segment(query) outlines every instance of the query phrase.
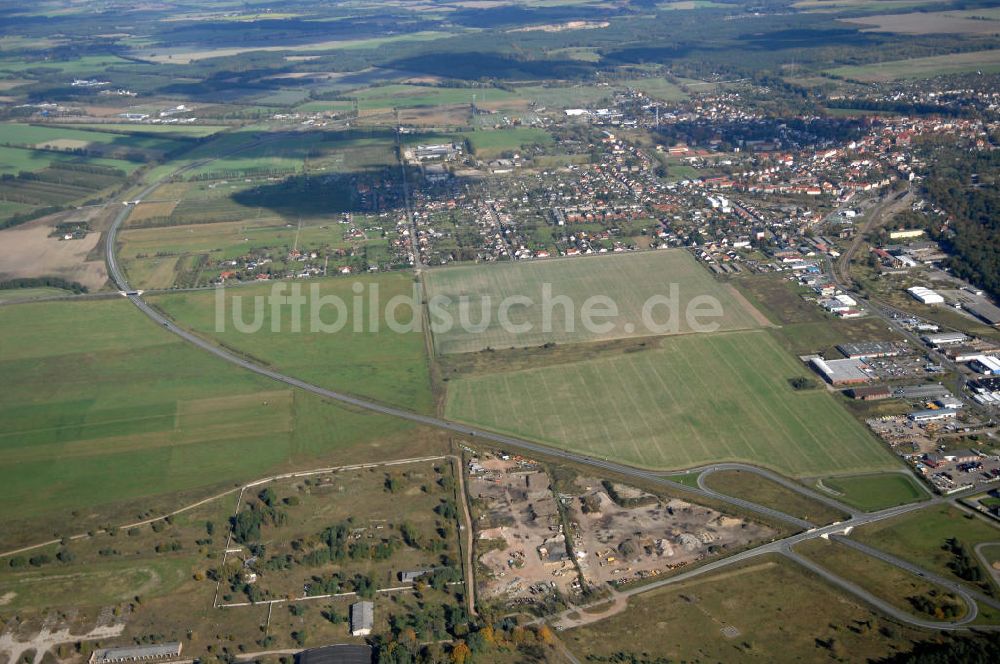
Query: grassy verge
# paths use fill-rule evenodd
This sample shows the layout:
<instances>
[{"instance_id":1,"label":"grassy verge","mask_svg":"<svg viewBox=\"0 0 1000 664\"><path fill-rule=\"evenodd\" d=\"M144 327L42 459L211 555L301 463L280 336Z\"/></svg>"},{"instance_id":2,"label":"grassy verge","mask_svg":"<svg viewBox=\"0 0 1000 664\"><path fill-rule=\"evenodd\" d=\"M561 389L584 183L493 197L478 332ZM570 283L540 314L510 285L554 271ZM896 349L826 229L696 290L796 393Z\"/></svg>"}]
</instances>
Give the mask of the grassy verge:
<instances>
[{"instance_id":1,"label":"grassy verge","mask_svg":"<svg viewBox=\"0 0 1000 664\"><path fill-rule=\"evenodd\" d=\"M913 479L900 473L881 474L827 478L822 480L822 485L839 494L837 498L848 504L867 511L873 511L927 499L928 495Z\"/></svg>"},{"instance_id":2,"label":"grassy verge","mask_svg":"<svg viewBox=\"0 0 1000 664\"><path fill-rule=\"evenodd\" d=\"M849 515L802 495L754 473L742 471L720 471L707 476L705 481L707 486L717 491L736 497L743 498L819 525L823 525L842 520Z\"/></svg>"}]
</instances>

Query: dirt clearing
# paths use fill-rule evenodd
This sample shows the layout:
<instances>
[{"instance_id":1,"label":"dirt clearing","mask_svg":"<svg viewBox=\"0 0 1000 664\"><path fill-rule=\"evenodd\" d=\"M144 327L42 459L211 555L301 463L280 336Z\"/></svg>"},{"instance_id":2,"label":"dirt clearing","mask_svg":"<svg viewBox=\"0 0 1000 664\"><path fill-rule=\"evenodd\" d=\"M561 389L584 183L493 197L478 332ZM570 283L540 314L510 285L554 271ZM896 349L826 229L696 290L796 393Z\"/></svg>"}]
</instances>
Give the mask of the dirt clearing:
<instances>
[{"instance_id":1,"label":"dirt clearing","mask_svg":"<svg viewBox=\"0 0 1000 664\"><path fill-rule=\"evenodd\" d=\"M85 238L68 240L51 236L56 222L67 221L90 220L88 215L76 212L44 218L24 225L0 231L0 279L54 276L81 283L92 291L100 289L107 282L107 272L103 259L96 256L101 232L88 232Z\"/></svg>"}]
</instances>

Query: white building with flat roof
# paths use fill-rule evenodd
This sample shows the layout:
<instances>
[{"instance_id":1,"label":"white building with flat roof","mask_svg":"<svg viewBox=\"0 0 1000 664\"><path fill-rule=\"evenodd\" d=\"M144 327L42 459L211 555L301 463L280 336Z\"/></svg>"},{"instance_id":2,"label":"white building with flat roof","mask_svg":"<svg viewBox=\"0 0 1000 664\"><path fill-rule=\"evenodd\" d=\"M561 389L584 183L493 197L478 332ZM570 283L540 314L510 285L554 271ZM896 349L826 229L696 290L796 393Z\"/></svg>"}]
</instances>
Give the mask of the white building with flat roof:
<instances>
[{"instance_id":1,"label":"white building with flat roof","mask_svg":"<svg viewBox=\"0 0 1000 664\"><path fill-rule=\"evenodd\" d=\"M944 297L931 289L920 286L914 286L906 290L912 297L921 302L928 305L935 304L944 304Z\"/></svg>"}]
</instances>

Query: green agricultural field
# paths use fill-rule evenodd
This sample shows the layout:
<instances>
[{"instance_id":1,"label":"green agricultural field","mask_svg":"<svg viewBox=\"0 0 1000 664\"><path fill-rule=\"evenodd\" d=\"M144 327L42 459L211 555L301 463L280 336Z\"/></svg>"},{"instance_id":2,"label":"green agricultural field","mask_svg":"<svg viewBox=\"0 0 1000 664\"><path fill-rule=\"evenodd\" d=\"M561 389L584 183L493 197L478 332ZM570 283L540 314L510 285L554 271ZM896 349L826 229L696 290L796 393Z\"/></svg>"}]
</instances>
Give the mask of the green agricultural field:
<instances>
[{"instance_id":1,"label":"green agricultural field","mask_svg":"<svg viewBox=\"0 0 1000 664\"><path fill-rule=\"evenodd\" d=\"M684 250L664 251L495 264L460 266L425 271L427 295L442 304L438 309L456 322L449 330L440 329L445 318L431 311L432 324L439 328L434 337L435 351L440 354L520 347L643 336L661 333L687 333L693 331L684 314L692 300L698 296L707 296L720 303L723 315L718 318L699 318L698 324L717 323L720 330L747 329L759 326L751 312L738 303L728 288L717 282ZM606 330L584 330L582 314L584 303L593 295L607 296L617 305L619 317L594 319L612 326ZM515 296L530 298L533 303L530 307L512 306L509 311L510 322L516 324L531 323L532 329L520 332L504 328L497 320L502 300ZM643 324L642 307L654 297L670 297L672 285L677 295L676 306L657 306L650 310L653 326ZM463 319L476 324L481 323L484 309L491 313L483 331L460 324ZM576 313L567 321L565 308L554 299L566 295ZM676 324L672 330L660 330L668 324L669 309L677 310ZM551 307L544 306L543 287L551 284ZM550 313L550 325L544 325L546 310Z\"/></svg>"},{"instance_id":2,"label":"green agricultural field","mask_svg":"<svg viewBox=\"0 0 1000 664\"><path fill-rule=\"evenodd\" d=\"M310 101L296 107L296 111L309 113L322 112L345 112L353 110L353 102L349 100L333 100L329 101Z\"/></svg>"},{"instance_id":3,"label":"green agricultural field","mask_svg":"<svg viewBox=\"0 0 1000 664\"><path fill-rule=\"evenodd\" d=\"M611 87L583 84L572 86L529 86L516 89L517 95L530 100L541 106L551 106L559 108L566 108L586 106L605 101L610 101L614 95L615 90Z\"/></svg>"},{"instance_id":4,"label":"green agricultural field","mask_svg":"<svg viewBox=\"0 0 1000 664\"><path fill-rule=\"evenodd\" d=\"M682 101L688 99L688 95L677 85L663 78L653 77L624 80L622 85L640 90L650 97L667 101Z\"/></svg>"},{"instance_id":5,"label":"green agricultural field","mask_svg":"<svg viewBox=\"0 0 1000 664\"><path fill-rule=\"evenodd\" d=\"M866 475L851 477L836 477L822 480L822 485L838 494L836 497L843 502L868 511L874 511L921 500L925 500L929 497L927 492L916 485L916 481L901 473Z\"/></svg>"},{"instance_id":6,"label":"green agricultural field","mask_svg":"<svg viewBox=\"0 0 1000 664\"><path fill-rule=\"evenodd\" d=\"M354 284L360 284L364 290L363 331L356 333L353 318L338 332L311 332L310 304L303 307L301 332L292 332L290 307L284 307L281 312L283 326L278 332L272 331L272 312L269 306L265 310L262 329L255 333L239 332L232 322L234 306L241 305L246 322L253 319L250 303L252 298L270 294L272 284L227 289L226 294L226 328L216 333L216 295L212 293L169 294L152 298L152 302L183 325L230 348L246 353L301 379L326 387L359 395L422 412L430 412L433 407L425 340L422 332L396 333L386 327L386 304L395 296L412 294L413 280L410 274L388 273L382 275L316 280L298 283L304 295L310 296L313 283L319 286L321 296L337 296L347 305L349 318L354 305ZM367 303L375 287L380 299L378 330L371 330L367 323ZM331 325L338 315L331 304L322 310L323 321ZM410 322L410 309L401 306L396 315L402 325ZM288 294L291 284L279 284Z\"/></svg>"},{"instance_id":7,"label":"green agricultural field","mask_svg":"<svg viewBox=\"0 0 1000 664\"><path fill-rule=\"evenodd\" d=\"M469 141L477 157L488 158L509 150L518 151L522 146L536 144L544 145L552 143L552 136L543 129L524 127L519 128L500 130L487 130L465 133L461 135Z\"/></svg>"},{"instance_id":8,"label":"green agricultural field","mask_svg":"<svg viewBox=\"0 0 1000 664\"><path fill-rule=\"evenodd\" d=\"M824 661L831 657L826 643L835 643L837 652L848 653L852 661L878 660L911 647L911 640L920 638L923 633L885 621L874 612L782 557L764 557L631 598L624 611L587 626L561 632L560 638L581 661L623 662L686 661L736 662L741 661L792 662ZM735 638L727 638L722 628L735 628ZM884 636L879 636L879 626L885 624Z\"/></svg>"},{"instance_id":9,"label":"green agricultural field","mask_svg":"<svg viewBox=\"0 0 1000 664\"><path fill-rule=\"evenodd\" d=\"M0 371L10 388L0 392L0 482L10 503L19 506L0 515L5 544L16 538L38 540L38 533L12 525L31 518L67 519L71 511L101 512L99 506L129 501L129 516L153 496L231 485L233 481L253 479L269 470L345 452L361 441L383 438L409 428L401 422L342 408L244 371L193 348L151 322L123 299L98 301L19 304L0 308ZM87 528L68 524L74 533Z\"/></svg>"},{"instance_id":10,"label":"green agricultural field","mask_svg":"<svg viewBox=\"0 0 1000 664\"><path fill-rule=\"evenodd\" d=\"M0 144L5 145L48 147L65 150L80 149L98 150L104 152L128 151L133 150L163 153L172 151L185 144L166 136L162 137L152 136L128 135L84 130L60 126L48 126L11 123L0 123Z\"/></svg>"},{"instance_id":11,"label":"green agricultural field","mask_svg":"<svg viewBox=\"0 0 1000 664\"><path fill-rule=\"evenodd\" d=\"M29 61L18 58L12 58L0 60L0 72L15 73L29 76L34 69L48 73L55 72L76 77L84 77L90 75L100 75L108 66L128 65L133 63L113 55L94 55L64 60Z\"/></svg>"},{"instance_id":12,"label":"green agricultural field","mask_svg":"<svg viewBox=\"0 0 1000 664\"><path fill-rule=\"evenodd\" d=\"M48 298L62 296L70 296L74 294L70 291L57 288L43 287L37 288L23 288L0 290L0 304L22 301L41 298Z\"/></svg>"},{"instance_id":13,"label":"green agricultural field","mask_svg":"<svg viewBox=\"0 0 1000 664\"><path fill-rule=\"evenodd\" d=\"M45 169L53 162L77 163L95 165L118 169L126 173L130 173L139 167L138 163L117 159L86 157L47 150L35 150L23 148L7 147L0 147L0 174L16 174L23 171L30 172L35 172Z\"/></svg>"},{"instance_id":14,"label":"green agricultural field","mask_svg":"<svg viewBox=\"0 0 1000 664\"><path fill-rule=\"evenodd\" d=\"M119 132L127 134L151 134L181 137L186 138L201 138L213 135L229 128L224 125L163 124L108 123L98 124L74 124L72 128L109 132Z\"/></svg>"},{"instance_id":15,"label":"green agricultural field","mask_svg":"<svg viewBox=\"0 0 1000 664\"><path fill-rule=\"evenodd\" d=\"M847 66L830 69L827 73L843 78L867 82L873 82L917 78L928 78L941 75L980 71L984 73L993 73L1000 72L1000 49L889 61L865 65Z\"/></svg>"},{"instance_id":16,"label":"green agricultural field","mask_svg":"<svg viewBox=\"0 0 1000 664\"><path fill-rule=\"evenodd\" d=\"M970 557L974 557L973 548L980 543L991 542L1000 543L1000 528L985 519L969 514L947 504L935 505L891 519L863 526L855 530L852 535L859 540L894 555L925 567L947 578L969 582L956 574L950 565L957 558L946 546L946 540L956 538L962 543ZM995 596L1000 589L989 581L990 573L981 567L982 586Z\"/></svg>"},{"instance_id":17,"label":"green agricultural field","mask_svg":"<svg viewBox=\"0 0 1000 664\"><path fill-rule=\"evenodd\" d=\"M345 96L357 97L360 111L375 110L383 110L395 108L408 108L466 104L471 105L474 95L478 103L506 102L518 99L517 94L494 88L451 88L395 84L368 88L345 94Z\"/></svg>"},{"instance_id":18,"label":"green agricultural field","mask_svg":"<svg viewBox=\"0 0 1000 664\"><path fill-rule=\"evenodd\" d=\"M891 469L898 465L892 456L824 390L794 391L787 380L803 373L803 366L781 349L766 330L728 333L679 335L660 339L658 348L566 364L457 378L449 382L446 412L449 418L544 442L554 446L648 468L677 469L726 460L754 463L794 477Z\"/></svg>"}]
</instances>

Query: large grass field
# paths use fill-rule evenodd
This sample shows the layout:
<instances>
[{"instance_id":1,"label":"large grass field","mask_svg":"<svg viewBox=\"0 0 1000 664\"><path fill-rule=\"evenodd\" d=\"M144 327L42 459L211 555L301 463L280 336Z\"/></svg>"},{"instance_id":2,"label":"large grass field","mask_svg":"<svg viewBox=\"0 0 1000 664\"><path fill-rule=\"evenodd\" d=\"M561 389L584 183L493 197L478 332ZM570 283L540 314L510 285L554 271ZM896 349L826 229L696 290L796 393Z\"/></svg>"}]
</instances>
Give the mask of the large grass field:
<instances>
[{"instance_id":1,"label":"large grass field","mask_svg":"<svg viewBox=\"0 0 1000 664\"><path fill-rule=\"evenodd\" d=\"M970 557L974 557L972 550L975 545L986 542L1000 542L1000 528L983 518L972 516L948 504L932 506L891 519L864 526L855 530L852 536L868 544L927 568L947 578L963 581L948 565L956 557L944 547L948 538L956 538L962 542ZM999 589L988 581L984 581L984 587L996 595ZM982 568L983 580L991 578L988 571Z\"/></svg>"},{"instance_id":2,"label":"large grass field","mask_svg":"<svg viewBox=\"0 0 1000 664\"><path fill-rule=\"evenodd\" d=\"M436 352L443 354L507 348L644 336L660 333L659 326L668 323L668 309L661 305L651 310L654 328L644 324L641 313L645 303L655 296L670 296L672 286L676 286L677 300L676 333L692 332L684 314L692 300L699 295L713 298L722 306L721 318L699 318L698 324L718 323L720 330L746 329L758 326L751 313L738 303L724 285L719 284L686 251L677 250L511 263L501 263L485 266L473 265L434 269L425 272L427 295L431 298L450 298L450 303L440 299L441 308L455 323L450 329L437 331L434 340ZM594 320L612 325L606 330L584 328L582 315L585 302L593 295L607 296L616 304L619 316ZM501 303L511 297L527 297L534 303L529 307L514 304L509 310L509 321L515 325L531 323L531 329L507 328L498 321ZM484 330L461 324L462 319L475 324L482 322L484 309L491 312ZM571 304L572 325L567 325L566 308L555 300L565 295ZM546 283L551 287L551 307L545 307L543 293ZM443 322L432 310L432 324ZM544 325L546 309L550 314L550 325Z\"/></svg>"},{"instance_id":3,"label":"large grass field","mask_svg":"<svg viewBox=\"0 0 1000 664\"><path fill-rule=\"evenodd\" d=\"M511 129L497 130L487 130L465 133L461 135L469 141L477 157L484 158L489 158L509 150L515 151L526 145L538 144L543 145L552 143L552 135L543 129L528 127Z\"/></svg>"},{"instance_id":4,"label":"large grass field","mask_svg":"<svg viewBox=\"0 0 1000 664\"><path fill-rule=\"evenodd\" d=\"M386 327L385 306L393 296L412 294L413 276L402 273L388 273L384 275L316 280L300 284L303 295L309 296L311 284L319 285L321 296L337 296L347 305L349 318L353 316L355 283L363 286L363 332L355 332L353 318L337 333L310 332L310 304L303 307L301 332L292 332L290 307L283 307L280 331L272 331L272 311L270 305L264 309L262 330L255 333L240 333L232 323L233 308L239 302L246 322L253 319L250 303L254 297L265 296L271 292L271 284L230 289L226 291L226 330L216 333L216 294L211 292L172 294L154 297L152 302L184 325L227 346L269 363L296 377L326 387L372 398L427 413L433 408L425 340L421 331L397 334ZM379 330L372 330L368 325L368 299L373 287L377 288L382 305L379 309ZM331 305L321 312L325 323L332 323L338 315ZM396 315L402 324L410 321L410 310L401 306ZM289 292L290 284L281 284Z\"/></svg>"},{"instance_id":5,"label":"large grass field","mask_svg":"<svg viewBox=\"0 0 1000 664\"><path fill-rule=\"evenodd\" d=\"M994 73L1000 71L1000 50L981 51L889 61L865 65L847 66L830 69L828 73L844 78L866 82L875 82L902 79L927 78L941 75L980 71L984 73Z\"/></svg>"},{"instance_id":6,"label":"large grass field","mask_svg":"<svg viewBox=\"0 0 1000 664\"><path fill-rule=\"evenodd\" d=\"M72 510L85 515L98 506L130 501L132 515L148 497L251 479L269 470L342 451L359 442L389 436L407 427L398 421L344 409L241 370L193 348L151 322L123 300L21 304L0 308L0 371L8 386L0 394L0 483L11 506L0 517L4 541L24 534L8 523L44 516L66 518ZM40 538L35 530L24 535L30 541Z\"/></svg>"},{"instance_id":7,"label":"large grass field","mask_svg":"<svg viewBox=\"0 0 1000 664\"><path fill-rule=\"evenodd\" d=\"M581 107L612 100L616 89L609 87L583 84L572 86L530 86L517 89L517 94L542 106L552 106L560 108Z\"/></svg>"},{"instance_id":8,"label":"large grass field","mask_svg":"<svg viewBox=\"0 0 1000 664\"><path fill-rule=\"evenodd\" d=\"M770 467L789 476L812 476L894 468L898 465L889 453L823 389L795 392L787 381L805 371L794 358L783 351L765 330L715 334L694 334L661 338L658 348L567 364L464 377L450 380L446 410L450 418L533 439L587 454L650 468L677 469L725 460L742 461Z\"/></svg>"},{"instance_id":9,"label":"large grass field","mask_svg":"<svg viewBox=\"0 0 1000 664\"><path fill-rule=\"evenodd\" d=\"M893 473L830 478L822 481L823 486L837 493L837 498L846 503L868 511L874 511L921 500L925 500L929 497L927 492L916 485L916 481L901 473Z\"/></svg>"},{"instance_id":10,"label":"large grass field","mask_svg":"<svg viewBox=\"0 0 1000 664\"><path fill-rule=\"evenodd\" d=\"M97 165L119 169L126 173L130 173L138 167L138 163L117 159L88 157L45 150L9 147L0 147L0 175L7 174L16 174L23 171L28 172L35 172L46 168L54 161Z\"/></svg>"},{"instance_id":11,"label":"large grass field","mask_svg":"<svg viewBox=\"0 0 1000 664\"><path fill-rule=\"evenodd\" d=\"M870 609L835 590L791 562L781 558L767 557L630 598L627 610L597 623L563 632L561 638L580 661L623 662L743 662L750 661L773 662L860 661L874 661L910 647L910 641L922 634L883 620ZM727 637L724 627L736 628ZM880 635L881 626L888 628Z\"/></svg>"},{"instance_id":12,"label":"large grass field","mask_svg":"<svg viewBox=\"0 0 1000 664\"><path fill-rule=\"evenodd\" d=\"M0 144L43 147L47 146L57 149L72 149L79 148L105 150L147 150L162 153L176 149L183 144L166 135L162 137L152 136L130 135L84 130L58 126L45 126L14 123L0 123Z\"/></svg>"},{"instance_id":13,"label":"large grass field","mask_svg":"<svg viewBox=\"0 0 1000 664\"><path fill-rule=\"evenodd\" d=\"M477 103L491 103L518 99L518 95L504 90L492 88L451 88L398 84L366 88L346 95L358 98L360 111L447 105L471 105L474 95Z\"/></svg>"}]
</instances>

